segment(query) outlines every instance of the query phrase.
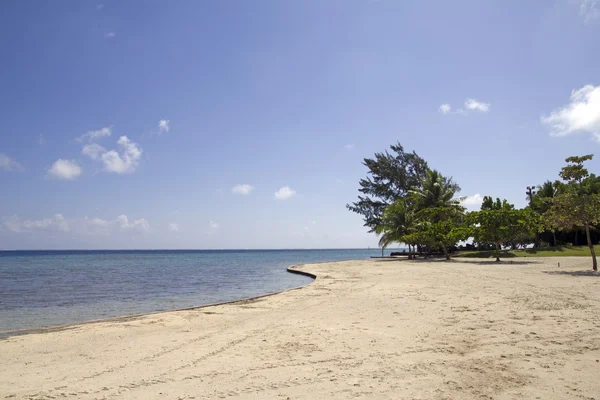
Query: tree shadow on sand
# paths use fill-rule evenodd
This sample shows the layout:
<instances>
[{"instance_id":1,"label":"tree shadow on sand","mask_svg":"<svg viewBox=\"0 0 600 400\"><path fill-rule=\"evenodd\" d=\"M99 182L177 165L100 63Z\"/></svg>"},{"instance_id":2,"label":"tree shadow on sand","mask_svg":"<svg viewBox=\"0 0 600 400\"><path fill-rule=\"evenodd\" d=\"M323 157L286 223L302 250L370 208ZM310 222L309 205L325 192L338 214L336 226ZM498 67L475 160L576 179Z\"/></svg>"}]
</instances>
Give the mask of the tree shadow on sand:
<instances>
[{"instance_id":1,"label":"tree shadow on sand","mask_svg":"<svg viewBox=\"0 0 600 400\"><path fill-rule=\"evenodd\" d=\"M567 275L576 277L580 276L599 277L600 277L600 273L596 271L590 270L584 270L580 271L541 271L543 272L550 275Z\"/></svg>"},{"instance_id":2,"label":"tree shadow on sand","mask_svg":"<svg viewBox=\"0 0 600 400\"><path fill-rule=\"evenodd\" d=\"M518 260L511 259L507 260L502 260L496 263L495 259L483 260L477 260L460 258L447 260L443 257L433 257L431 258L419 258L411 260L407 258L381 259L376 259L377 262L405 262L409 261L415 263L436 263L445 264L460 263L478 265L494 267L494 266L499 267L511 265L528 265L539 264L541 261L527 260L522 259Z\"/></svg>"},{"instance_id":3,"label":"tree shadow on sand","mask_svg":"<svg viewBox=\"0 0 600 400\"><path fill-rule=\"evenodd\" d=\"M413 261L415 260L411 260L406 257L401 257L403 258L397 257L399 258L382 258L372 259L379 263L380 262L386 263L387 262L400 262Z\"/></svg>"},{"instance_id":4,"label":"tree shadow on sand","mask_svg":"<svg viewBox=\"0 0 600 400\"><path fill-rule=\"evenodd\" d=\"M517 260L512 259L506 260L501 259L499 262L494 259L486 260L477 260L457 259L456 261L467 264L471 264L478 265L493 267L495 266L499 267L511 265L529 265L540 264L540 261L528 260L521 259Z\"/></svg>"},{"instance_id":5,"label":"tree shadow on sand","mask_svg":"<svg viewBox=\"0 0 600 400\"><path fill-rule=\"evenodd\" d=\"M484 251L478 251L460 255L461 258L488 259L495 259L496 255L496 250L486 250ZM501 259L508 258L515 258L518 256L508 250L501 250L500 255Z\"/></svg>"}]
</instances>

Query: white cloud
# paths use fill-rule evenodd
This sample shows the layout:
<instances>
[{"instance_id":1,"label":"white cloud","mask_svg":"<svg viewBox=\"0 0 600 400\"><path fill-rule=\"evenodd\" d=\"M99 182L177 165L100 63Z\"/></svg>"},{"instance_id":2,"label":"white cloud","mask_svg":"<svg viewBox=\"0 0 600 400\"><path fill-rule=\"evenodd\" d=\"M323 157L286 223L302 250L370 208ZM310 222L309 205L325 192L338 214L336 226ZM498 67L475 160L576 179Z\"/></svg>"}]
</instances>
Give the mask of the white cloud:
<instances>
[{"instance_id":1,"label":"white cloud","mask_svg":"<svg viewBox=\"0 0 600 400\"><path fill-rule=\"evenodd\" d=\"M353 150L355 147L355 145L353 144L348 144L344 145L344 148L349 151Z\"/></svg>"},{"instance_id":2,"label":"white cloud","mask_svg":"<svg viewBox=\"0 0 600 400\"><path fill-rule=\"evenodd\" d=\"M122 229L126 229L129 227L129 223L128 218L126 215L121 215L116 218L116 221Z\"/></svg>"},{"instance_id":3,"label":"white cloud","mask_svg":"<svg viewBox=\"0 0 600 400\"><path fill-rule=\"evenodd\" d=\"M219 228L219 223L215 222L211 220L210 222L209 220L209 227L214 230Z\"/></svg>"},{"instance_id":4,"label":"white cloud","mask_svg":"<svg viewBox=\"0 0 600 400\"><path fill-rule=\"evenodd\" d=\"M107 236L111 234L116 224L116 221L111 221L105 220L97 217L89 219L87 216L82 219L70 221L73 228L72 230L79 234L83 234L95 236Z\"/></svg>"},{"instance_id":5,"label":"white cloud","mask_svg":"<svg viewBox=\"0 0 600 400\"><path fill-rule=\"evenodd\" d=\"M479 193L478 193L471 196L467 196L463 199L462 203L465 205L478 205L482 204L483 198Z\"/></svg>"},{"instance_id":6,"label":"white cloud","mask_svg":"<svg viewBox=\"0 0 600 400\"><path fill-rule=\"evenodd\" d=\"M55 214L52 218L48 218L40 220L27 220L23 222L23 227L28 230L50 230L69 231L69 225L62 214Z\"/></svg>"},{"instance_id":7,"label":"white cloud","mask_svg":"<svg viewBox=\"0 0 600 400\"><path fill-rule=\"evenodd\" d=\"M169 231L174 232L178 232L179 230L179 225L176 223L170 223L168 226Z\"/></svg>"},{"instance_id":8,"label":"white cloud","mask_svg":"<svg viewBox=\"0 0 600 400\"><path fill-rule=\"evenodd\" d=\"M490 109L490 104L482 102L472 98L467 98L464 103L464 108L460 108L453 112L452 111L452 106L447 103L441 104L438 109L439 112L445 115L449 114L453 114L468 115L469 111L488 112Z\"/></svg>"},{"instance_id":9,"label":"white cloud","mask_svg":"<svg viewBox=\"0 0 600 400\"><path fill-rule=\"evenodd\" d=\"M443 114L447 114L450 113L451 109L451 105L446 103L441 105L440 104L438 111Z\"/></svg>"},{"instance_id":10,"label":"white cloud","mask_svg":"<svg viewBox=\"0 0 600 400\"><path fill-rule=\"evenodd\" d=\"M2 169L6 171L22 171L25 169L24 168L20 163L13 159L2 153L0 153L0 169Z\"/></svg>"},{"instance_id":11,"label":"white cloud","mask_svg":"<svg viewBox=\"0 0 600 400\"><path fill-rule=\"evenodd\" d=\"M107 39L111 39L115 37L116 37L116 33L111 31L112 32L109 32L105 33L104 37Z\"/></svg>"},{"instance_id":12,"label":"white cloud","mask_svg":"<svg viewBox=\"0 0 600 400\"><path fill-rule=\"evenodd\" d=\"M100 145L96 143L89 143L91 144L86 144L82 149L81 153L95 160L99 160L100 159L102 154L106 152L106 149Z\"/></svg>"},{"instance_id":13,"label":"white cloud","mask_svg":"<svg viewBox=\"0 0 600 400\"><path fill-rule=\"evenodd\" d=\"M590 23L599 18L600 18L600 0L582 0L580 6L580 14L584 19L585 23Z\"/></svg>"},{"instance_id":14,"label":"white cloud","mask_svg":"<svg viewBox=\"0 0 600 400\"><path fill-rule=\"evenodd\" d=\"M21 222L21 220L15 215L8 217L3 217L3 225L11 231L20 233L21 232L46 231L59 231L66 232L70 230L69 222L67 222L62 214L55 214L52 218L48 218L37 220L33 220L29 219Z\"/></svg>"},{"instance_id":15,"label":"white cloud","mask_svg":"<svg viewBox=\"0 0 600 400\"><path fill-rule=\"evenodd\" d=\"M254 188L254 187L248 184L237 184L239 185L235 185L232 189L232 192L236 194L246 195L250 193Z\"/></svg>"},{"instance_id":16,"label":"white cloud","mask_svg":"<svg viewBox=\"0 0 600 400\"><path fill-rule=\"evenodd\" d=\"M88 221L90 225L101 227L106 227L110 225L110 222L106 220L99 218L95 217L97 218L87 219L89 218L85 217L87 221Z\"/></svg>"},{"instance_id":17,"label":"white cloud","mask_svg":"<svg viewBox=\"0 0 600 400\"><path fill-rule=\"evenodd\" d=\"M488 103L481 102L475 99L469 98L465 101L464 105L467 110L471 110L484 112L488 112L490 108L490 104Z\"/></svg>"},{"instance_id":18,"label":"white cloud","mask_svg":"<svg viewBox=\"0 0 600 400\"><path fill-rule=\"evenodd\" d=\"M79 177L82 173L82 168L74 161L67 160L63 159L59 159L49 168L48 172L51 177L63 180L73 180Z\"/></svg>"},{"instance_id":19,"label":"white cloud","mask_svg":"<svg viewBox=\"0 0 600 400\"><path fill-rule=\"evenodd\" d=\"M89 218L67 219L61 214L56 214L52 217L37 220L29 219L22 221L15 215L7 217L2 217L0 225L13 232L19 233L38 232L71 232L74 234L82 234L96 236L104 236L112 234L116 232L131 233L146 233L150 231L150 225L147 220L143 218L130 222L126 215L121 215L113 220L107 220L99 218Z\"/></svg>"},{"instance_id":20,"label":"white cloud","mask_svg":"<svg viewBox=\"0 0 600 400\"><path fill-rule=\"evenodd\" d=\"M113 220L106 220L99 218L91 218L86 217L82 219L71 221L71 225L75 226L78 233L93 235L109 235L112 233L120 231L123 232L146 233L150 231L150 224L144 217L130 222L128 217L125 215L120 215Z\"/></svg>"},{"instance_id":21,"label":"white cloud","mask_svg":"<svg viewBox=\"0 0 600 400\"><path fill-rule=\"evenodd\" d=\"M467 196L463 198L461 202L463 206L471 210L479 210L483 201L483 196L482 196L478 193L471 196Z\"/></svg>"},{"instance_id":22,"label":"white cloud","mask_svg":"<svg viewBox=\"0 0 600 400\"><path fill-rule=\"evenodd\" d=\"M580 132L588 133L598 140L600 140L600 86L586 85L583 87L572 91L570 98L570 102L566 105L556 109L550 113L550 115L541 117L541 122L549 127L551 136L565 136L573 133Z\"/></svg>"},{"instance_id":23,"label":"white cloud","mask_svg":"<svg viewBox=\"0 0 600 400\"><path fill-rule=\"evenodd\" d=\"M169 123L171 122L168 120L163 119L159 121L158 125L159 133L168 133L170 129Z\"/></svg>"},{"instance_id":24,"label":"white cloud","mask_svg":"<svg viewBox=\"0 0 600 400\"><path fill-rule=\"evenodd\" d=\"M2 220L2 225L8 229L13 232L21 232L21 228L22 228L20 220L17 215L12 215L14 216L3 217Z\"/></svg>"},{"instance_id":25,"label":"white cloud","mask_svg":"<svg viewBox=\"0 0 600 400\"><path fill-rule=\"evenodd\" d=\"M117 142L117 143L121 148L121 153L115 150L111 150L102 154L101 159L104 165L104 169L108 172L112 172L120 174L134 172L138 165L142 154L142 149L135 143L125 136L121 136Z\"/></svg>"},{"instance_id":26,"label":"white cloud","mask_svg":"<svg viewBox=\"0 0 600 400\"><path fill-rule=\"evenodd\" d=\"M142 154L142 150L139 145L132 141L126 136L121 136L117 142L119 149L113 149L108 151L102 146L96 143L90 143L83 146L81 153L89 157L94 160L98 160L103 163L105 171L121 174L134 172L138 165ZM89 133L85 135L90 138L97 137Z\"/></svg>"},{"instance_id":27,"label":"white cloud","mask_svg":"<svg viewBox=\"0 0 600 400\"><path fill-rule=\"evenodd\" d=\"M112 128L110 127L105 127L100 129L92 131L89 131L78 138L76 140L80 142L88 141L90 142L98 138L100 138L106 136L110 136L112 132Z\"/></svg>"},{"instance_id":28,"label":"white cloud","mask_svg":"<svg viewBox=\"0 0 600 400\"><path fill-rule=\"evenodd\" d=\"M274 195L276 200L284 200L288 199L292 197L296 194L296 191L287 186L284 186L279 189Z\"/></svg>"},{"instance_id":29,"label":"white cloud","mask_svg":"<svg viewBox=\"0 0 600 400\"><path fill-rule=\"evenodd\" d=\"M150 226L148 221L146 219L142 218L142 219L135 220L133 224L134 229L135 229L139 230L143 232L147 232L150 230Z\"/></svg>"},{"instance_id":30,"label":"white cloud","mask_svg":"<svg viewBox=\"0 0 600 400\"><path fill-rule=\"evenodd\" d=\"M116 218L116 221L121 230L132 230L144 233L148 232L150 230L150 226L147 220L143 218L135 220L131 223L126 215L121 215Z\"/></svg>"}]
</instances>

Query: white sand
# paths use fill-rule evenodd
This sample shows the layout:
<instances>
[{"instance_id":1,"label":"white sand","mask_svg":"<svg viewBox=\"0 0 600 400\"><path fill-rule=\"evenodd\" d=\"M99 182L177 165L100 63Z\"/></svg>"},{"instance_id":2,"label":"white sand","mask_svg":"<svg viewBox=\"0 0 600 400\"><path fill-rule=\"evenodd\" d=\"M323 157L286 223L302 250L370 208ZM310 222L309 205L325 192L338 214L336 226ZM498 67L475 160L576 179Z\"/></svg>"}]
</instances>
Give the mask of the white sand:
<instances>
[{"instance_id":1,"label":"white sand","mask_svg":"<svg viewBox=\"0 0 600 400\"><path fill-rule=\"evenodd\" d=\"M61 398L98 399L204 399L208 398L271 399L372 398L401 399L600 399L600 276L577 272L589 270L588 258L565 258L557 259L520 259L512 264L469 262L357 261L300 266L320 277L307 287L253 301L186 311L162 313L133 319L78 325L59 331L13 337L0 341L0 399L40 399Z\"/></svg>"}]
</instances>

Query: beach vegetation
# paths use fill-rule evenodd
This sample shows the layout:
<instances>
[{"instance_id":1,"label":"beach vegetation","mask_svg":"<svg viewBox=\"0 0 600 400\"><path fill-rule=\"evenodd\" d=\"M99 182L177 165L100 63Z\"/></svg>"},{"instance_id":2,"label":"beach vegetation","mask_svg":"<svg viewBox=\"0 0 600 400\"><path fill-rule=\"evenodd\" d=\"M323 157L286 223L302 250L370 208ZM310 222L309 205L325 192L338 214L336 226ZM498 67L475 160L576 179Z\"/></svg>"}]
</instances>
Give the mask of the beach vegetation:
<instances>
[{"instance_id":1,"label":"beach vegetation","mask_svg":"<svg viewBox=\"0 0 600 400\"><path fill-rule=\"evenodd\" d=\"M497 261L518 249L527 249L528 253L556 248L577 248L584 236L591 256L593 269L598 270L594 245L600 238L600 177L588 172L583 163L592 159L593 155L568 157L559 174L560 180L548 180L540 185L528 185L525 190L527 206L519 210L505 199L484 196L480 211L467 212L462 205L463 198L457 196L461 188L456 181L437 170L429 168L428 163L414 152L408 152L397 142L387 151L375 154L373 158L365 158L363 163L368 169L367 177L360 180L358 201L347 205L348 209L363 216L364 226L379 235L379 245L383 250L392 243L407 244L410 258L417 254L428 256L434 253L442 254L449 260L452 252L463 249L481 251L487 254L493 254Z\"/></svg>"},{"instance_id":2,"label":"beach vegetation","mask_svg":"<svg viewBox=\"0 0 600 400\"><path fill-rule=\"evenodd\" d=\"M385 208L393 204L398 200L406 199L411 196L410 190L419 185L429 169L427 162L414 152L406 152L400 142L390 146L390 150L375 154L373 158L365 158L362 164L368 168L367 178L359 180L359 193L358 200L345 206L350 210L361 215L364 221L364 226L368 227L371 232L375 232L377 227L382 223L382 219Z\"/></svg>"},{"instance_id":3,"label":"beach vegetation","mask_svg":"<svg viewBox=\"0 0 600 400\"><path fill-rule=\"evenodd\" d=\"M414 209L405 199L399 199L385 209L381 219L381 223L375 227L375 232L380 236L379 245L383 250L392 243L406 243L409 247L409 254L412 254L413 247L418 243L414 241L407 241L406 238L417 231L417 220Z\"/></svg>"},{"instance_id":4,"label":"beach vegetation","mask_svg":"<svg viewBox=\"0 0 600 400\"><path fill-rule=\"evenodd\" d=\"M460 199L455 196L460 189L458 185L452 178L443 176L438 170L428 170L419 183L410 189L407 196L397 200L391 205L385 208L380 222L375 228L375 232L380 235L380 246L385 247L393 242L404 243L409 246L409 254L413 254L413 249L417 249L421 252L441 251L449 261L450 257L448 249L458 241L468 239L469 232L464 222L464 213L465 209L461 206Z\"/></svg>"},{"instance_id":5,"label":"beach vegetation","mask_svg":"<svg viewBox=\"0 0 600 400\"><path fill-rule=\"evenodd\" d=\"M567 165L561 169L560 176L566 183L563 191L552 198L548 209L542 216L542 229L559 230L571 230L575 228L584 229L587 243L592 259L592 267L595 272L598 268L596 256L590 232L594 227L600 223L600 203L599 186L597 178L590 174L583 164L592 159L593 155L573 156L566 159Z\"/></svg>"},{"instance_id":6,"label":"beach vegetation","mask_svg":"<svg viewBox=\"0 0 600 400\"><path fill-rule=\"evenodd\" d=\"M469 213L467 218L471 227L471 233L475 242L488 244L492 244L495 250L496 261L500 261L500 252L504 246L514 247L511 244L527 241L534 235L538 228L539 224L539 216L529 208L517 209L507 201L497 198L495 202L490 197L486 196L479 211Z\"/></svg>"}]
</instances>

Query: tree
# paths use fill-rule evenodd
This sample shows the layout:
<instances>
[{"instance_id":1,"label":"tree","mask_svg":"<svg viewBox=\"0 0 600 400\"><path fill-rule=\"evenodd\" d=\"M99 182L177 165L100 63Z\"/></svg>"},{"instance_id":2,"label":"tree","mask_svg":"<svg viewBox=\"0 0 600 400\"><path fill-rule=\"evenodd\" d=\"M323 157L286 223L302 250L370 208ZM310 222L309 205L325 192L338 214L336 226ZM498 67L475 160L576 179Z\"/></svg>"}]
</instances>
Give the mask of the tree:
<instances>
[{"instance_id":1,"label":"tree","mask_svg":"<svg viewBox=\"0 0 600 400\"><path fill-rule=\"evenodd\" d=\"M510 210L514 209L514 205L510 204L506 199L502 200L501 201L498 197L494 203L494 201L492 197L488 196L484 196L481 207L481 210L495 210L506 209Z\"/></svg>"},{"instance_id":2,"label":"tree","mask_svg":"<svg viewBox=\"0 0 600 400\"><path fill-rule=\"evenodd\" d=\"M413 203L417 211L416 216L422 222L419 226L418 238L426 243L430 248L437 247L441 248L447 260L451 259L447 249L460 240L465 240L469 236L463 237L465 232L461 228L461 221L464 214L464 209L460 203L460 199L455 197L460 188L450 177L446 177L436 170L428 170L420 185L411 189Z\"/></svg>"},{"instance_id":3,"label":"tree","mask_svg":"<svg viewBox=\"0 0 600 400\"><path fill-rule=\"evenodd\" d=\"M500 262L500 251L503 245L519 240L520 236L524 234L532 234L537 227L538 223L536 214L529 208L523 209L514 209L513 205L499 199L493 202L490 197L485 196L481 211L470 213L468 217L470 224L471 222L473 236L476 241L494 244L495 248L496 261Z\"/></svg>"},{"instance_id":4,"label":"tree","mask_svg":"<svg viewBox=\"0 0 600 400\"><path fill-rule=\"evenodd\" d=\"M375 228L375 232L381 235L379 245L383 248L392 242L406 243L411 251L411 246L426 246L430 249L440 247L449 260L448 247L454 245L457 241L469 238L464 229L460 230L464 209L454 196L459 189L458 185L450 178L445 177L437 171L429 169L419 183L409 190L410 195L396 201L385 208L380 222Z\"/></svg>"},{"instance_id":5,"label":"tree","mask_svg":"<svg viewBox=\"0 0 600 400\"><path fill-rule=\"evenodd\" d=\"M472 231L464 224L464 208L444 207L432 207L423 209L418 213L421 222L417 227L417 235L412 239L418 239L432 248L440 248L443 252L446 260L450 260L448 248L454 245L459 241L468 239Z\"/></svg>"},{"instance_id":6,"label":"tree","mask_svg":"<svg viewBox=\"0 0 600 400\"><path fill-rule=\"evenodd\" d=\"M553 182L547 179L542 185L538 185L535 193L532 200L531 205L532 209L539 214L542 215L551 208L552 201L555 196L562 191L563 183L557 180ZM551 229L552 235L553 246L557 246L556 231L555 229Z\"/></svg>"},{"instance_id":7,"label":"tree","mask_svg":"<svg viewBox=\"0 0 600 400\"><path fill-rule=\"evenodd\" d=\"M413 187L410 191L413 195L415 203L418 209L433 208L454 208L456 209L460 207L460 198L455 198L455 194L460 191L460 187L455 183L451 177L444 177L438 170L428 170L418 186Z\"/></svg>"},{"instance_id":8,"label":"tree","mask_svg":"<svg viewBox=\"0 0 600 400\"><path fill-rule=\"evenodd\" d=\"M567 165L561 169L560 176L566 183L564 192L557 195L552 199L551 207L542 216L543 226L548 229L569 230L575 228L585 228L587 242L592 258L592 266L594 271L598 270L597 261L590 233L591 227L600 223L600 196L598 192L598 180L594 175L590 175L583 163L593 158L593 154L582 156L573 156L566 159Z\"/></svg>"},{"instance_id":9,"label":"tree","mask_svg":"<svg viewBox=\"0 0 600 400\"><path fill-rule=\"evenodd\" d=\"M380 235L379 246L383 249L393 242L402 243L406 243L403 238L416 230L416 224L417 222L414 211L407 203L405 199L396 200L396 201L385 209L383 213L381 223L375 228L375 232ZM409 246L409 254L411 251L411 243L407 243Z\"/></svg>"},{"instance_id":10,"label":"tree","mask_svg":"<svg viewBox=\"0 0 600 400\"><path fill-rule=\"evenodd\" d=\"M407 197L411 188L418 186L428 170L427 162L414 152L410 153L405 152L401 144L391 145L392 155L387 151L380 153L376 153L374 158L365 158L363 163L369 170L367 178L359 180L360 187L358 201L345 205L348 209L363 216L364 226L369 227L371 232L379 225L385 208L396 201Z\"/></svg>"},{"instance_id":11,"label":"tree","mask_svg":"<svg viewBox=\"0 0 600 400\"><path fill-rule=\"evenodd\" d=\"M527 186L526 189L526 199L528 203L531 210L535 211L534 204L534 197L536 193L536 187L534 186ZM535 233L534 244L533 248L539 248L540 244L539 235L539 233L536 229ZM526 235L523 235L522 239L526 239Z\"/></svg>"}]
</instances>

